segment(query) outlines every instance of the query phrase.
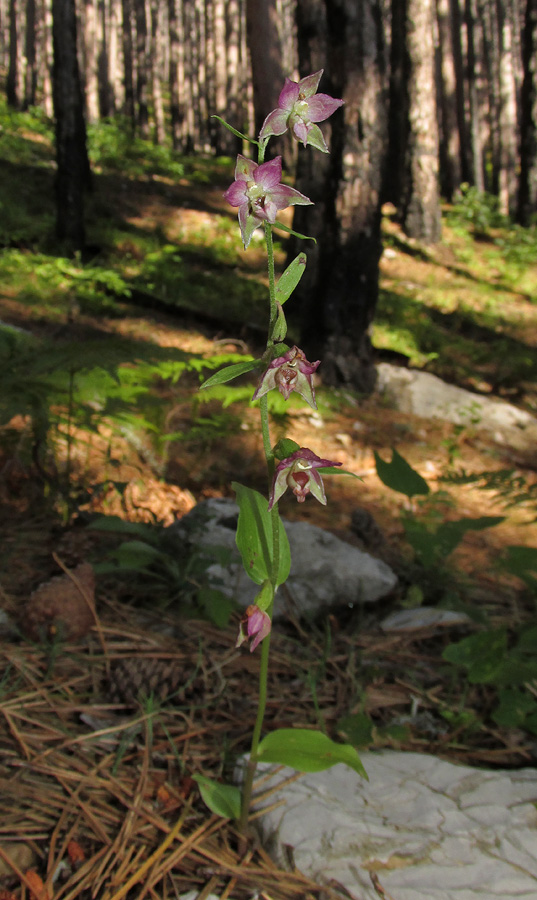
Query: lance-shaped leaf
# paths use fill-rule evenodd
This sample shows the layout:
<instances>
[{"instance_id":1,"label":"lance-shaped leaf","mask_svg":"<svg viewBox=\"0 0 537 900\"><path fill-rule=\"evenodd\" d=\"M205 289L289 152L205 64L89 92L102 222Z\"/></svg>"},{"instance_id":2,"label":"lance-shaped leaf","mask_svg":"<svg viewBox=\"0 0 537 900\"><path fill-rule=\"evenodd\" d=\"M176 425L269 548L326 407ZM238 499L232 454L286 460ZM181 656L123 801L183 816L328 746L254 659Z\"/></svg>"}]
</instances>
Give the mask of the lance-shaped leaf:
<instances>
[{"instance_id":1,"label":"lance-shaped leaf","mask_svg":"<svg viewBox=\"0 0 537 900\"><path fill-rule=\"evenodd\" d=\"M272 227L276 227L291 235L303 240L312 240L316 245L317 241L314 237L302 234L295 231L293 229L279 221L275 221Z\"/></svg>"},{"instance_id":2,"label":"lance-shaped leaf","mask_svg":"<svg viewBox=\"0 0 537 900\"><path fill-rule=\"evenodd\" d=\"M274 763L288 766L303 772L318 772L329 768L339 763L344 763L367 779L367 774L355 748L348 744L340 744L333 741L327 736L321 732L307 729L287 729L283 728L268 734L260 743L257 754L257 760L261 762Z\"/></svg>"},{"instance_id":3,"label":"lance-shaped leaf","mask_svg":"<svg viewBox=\"0 0 537 900\"><path fill-rule=\"evenodd\" d=\"M320 474L325 475L348 475L363 481L363 478L348 470L337 468L334 465L329 467L322 467L317 470Z\"/></svg>"},{"instance_id":4,"label":"lance-shaped leaf","mask_svg":"<svg viewBox=\"0 0 537 900\"><path fill-rule=\"evenodd\" d=\"M305 270L307 259L306 254L302 252L292 261L279 278L276 288L276 299L280 304L284 304L296 288Z\"/></svg>"},{"instance_id":5,"label":"lance-shaped leaf","mask_svg":"<svg viewBox=\"0 0 537 900\"><path fill-rule=\"evenodd\" d=\"M200 386L199 390L226 383L260 366L260 360L250 360L227 366L217 372L211 376Z\"/></svg>"},{"instance_id":6,"label":"lance-shaped leaf","mask_svg":"<svg viewBox=\"0 0 537 900\"><path fill-rule=\"evenodd\" d=\"M257 584L262 584L272 576L273 547L272 517L268 509L268 501L258 492L233 481L232 487L236 494L239 507L239 515L236 538L236 543L242 558L244 568L249 577ZM288 578L291 562L291 557L288 539L281 520L278 518L279 538L279 561L276 585L282 584Z\"/></svg>"},{"instance_id":7,"label":"lance-shaped leaf","mask_svg":"<svg viewBox=\"0 0 537 900\"><path fill-rule=\"evenodd\" d=\"M234 819L238 820L240 818L241 806L241 791L237 786L222 784L199 774L195 774L192 779L199 785L202 798L208 808L214 813L224 818Z\"/></svg>"},{"instance_id":8,"label":"lance-shaped leaf","mask_svg":"<svg viewBox=\"0 0 537 900\"><path fill-rule=\"evenodd\" d=\"M429 493L429 487L427 483L394 448L391 462L385 462L376 451L374 452L377 474L380 479L385 485L393 490L404 494L410 498L415 495L425 495Z\"/></svg>"}]
</instances>

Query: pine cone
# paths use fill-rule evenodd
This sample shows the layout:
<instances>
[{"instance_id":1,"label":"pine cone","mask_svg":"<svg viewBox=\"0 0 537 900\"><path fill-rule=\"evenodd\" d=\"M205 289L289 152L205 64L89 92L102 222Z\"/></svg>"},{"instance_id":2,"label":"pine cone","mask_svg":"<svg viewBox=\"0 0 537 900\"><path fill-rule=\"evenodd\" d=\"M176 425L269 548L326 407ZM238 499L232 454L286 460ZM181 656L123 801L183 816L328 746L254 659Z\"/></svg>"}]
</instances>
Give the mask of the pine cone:
<instances>
[{"instance_id":1,"label":"pine cone","mask_svg":"<svg viewBox=\"0 0 537 900\"><path fill-rule=\"evenodd\" d=\"M108 686L108 694L112 702L124 704L130 706L136 706L144 699L151 695L161 702L176 694L181 700L185 695L185 684L188 680L183 666L175 660L165 660L149 657L133 657L118 659L112 666Z\"/></svg>"},{"instance_id":2,"label":"pine cone","mask_svg":"<svg viewBox=\"0 0 537 900\"><path fill-rule=\"evenodd\" d=\"M39 642L59 636L61 640L75 641L86 635L94 623L94 617L86 598L72 578L65 574L56 577L41 585L31 594L21 617L20 628L29 639ZM82 563L73 570L73 574L81 585L92 606L94 602L95 582L93 570L90 564Z\"/></svg>"}]
</instances>

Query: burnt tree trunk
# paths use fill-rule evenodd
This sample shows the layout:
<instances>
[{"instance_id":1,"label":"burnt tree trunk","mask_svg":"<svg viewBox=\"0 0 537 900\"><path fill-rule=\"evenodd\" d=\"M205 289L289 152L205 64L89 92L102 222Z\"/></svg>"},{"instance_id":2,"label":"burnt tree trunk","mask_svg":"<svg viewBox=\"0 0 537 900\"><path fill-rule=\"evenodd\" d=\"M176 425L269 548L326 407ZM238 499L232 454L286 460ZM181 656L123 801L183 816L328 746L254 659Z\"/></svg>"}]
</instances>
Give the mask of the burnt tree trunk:
<instances>
[{"instance_id":1,"label":"burnt tree trunk","mask_svg":"<svg viewBox=\"0 0 537 900\"><path fill-rule=\"evenodd\" d=\"M537 214L537 0L527 0L523 38L523 61L524 75L521 94L521 135L520 158L521 163L518 194L517 217L519 223L526 226L531 223L531 218Z\"/></svg>"},{"instance_id":2,"label":"burnt tree trunk","mask_svg":"<svg viewBox=\"0 0 537 900\"><path fill-rule=\"evenodd\" d=\"M308 265L300 286L300 318L302 345L309 359L322 359L322 378L327 383L347 386L369 393L375 385L375 372L369 331L378 297L379 260L381 253L381 179L387 130L383 30L378 0L298 0L297 15L300 69L303 76L324 67L325 71L320 90L346 102L322 128L331 150L330 156L299 148L297 187L316 203L314 208L296 208L295 228L315 237L319 243L302 248L308 253Z\"/></svg>"},{"instance_id":3,"label":"burnt tree trunk","mask_svg":"<svg viewBox=\"0 0 537 900\"><path fill-rule=\"evenodd\" d=\"M76 13L74 0L53 0L52 6L53 20L53 95L56 137L57 170L56 185L56 225L57 235L67 253L72 253L83 250L85 240L84 217L84 189L90 187L90 170L86 145L86 131L83 110L83 101L77 55Z\"/></svg>"}]
</instances>

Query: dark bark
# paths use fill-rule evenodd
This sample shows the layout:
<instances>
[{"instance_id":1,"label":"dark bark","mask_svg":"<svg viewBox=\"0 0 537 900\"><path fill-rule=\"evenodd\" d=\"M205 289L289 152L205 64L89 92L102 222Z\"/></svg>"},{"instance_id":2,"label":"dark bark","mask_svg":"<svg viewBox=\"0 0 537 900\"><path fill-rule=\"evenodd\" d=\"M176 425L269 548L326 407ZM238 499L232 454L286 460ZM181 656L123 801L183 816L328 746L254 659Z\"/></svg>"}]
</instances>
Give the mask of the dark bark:
<instances>
[{"instance_id":1,"label":"dark bark","mask_svg":"<svg viewBox=\"0 0 537 900\"><path fill-rule=\"evenodd\" d=\"M467 92L466 71L461 42L462 22L459 0L450 0L452 38L453 54L456 79L456 109L460 143L461 163L461 177L463 182L473 183L470 138L467 124L466 111L466 98Z\"/></svg>"},{"instance_id":2,"label":"dark bark","mask_svg":"<svg viewBox=\"0 0 537 900\"><path fill-rule=\"evenodd\" d=\"M131 0L121 0L122 18L122 42L124 74L124 87L125 91L124 112L125 116L130 120L134 128L135 109L134 94L133 47L132 24L132 4Z\"/></svg>"},{"instance_id":3,"label":"dark bark","mask_svg":"<svg viewBox=\"0 0 537 900\"><path fill-rule=\"evenodd\" d=\"M527 0L522 45L524 75L521 94L521 135L520 158L521 163L518 195L517 216L519 223L526 226L530 224L532 217L537 214L537 0Z\"/></svg>"},{"instance_id":4,"label":"dark bark","mask_svg":"<svg viewBox=\"0 0 537 900\"><path fill-rule=\"evenodd\" d=\"M409 101L408 84L410 76L410 60L406 39L407 0L392 0L389 95L388 146L383 192L384 199L399 207L403 190L406 149L409 137Z\"/></svg>"},{"instance_id":5,"label":"dark bark","mask_svg":"<svg viewBox=\"0 0 537 900\"><path fill-rule=\"evenodd\" d=\"M136 122L140 137L147 139L149 135L148 76L150 69L150 63L148 51L148 31L146 13L145 0L134 0L134 4L136 28L136 101L137 109Z\"/></svg>"},{"instance_id":6,"label":"dark bark","mask_svg":"<svg viewBox=\"0 0 537 900\"><path fill-rule=\"evenodd\" d=\"M256 131L258 133L267 114L277 106L277 100L284 81L281 64L281 51L276 23L276 7L275 0L246 0L248 45L250 50L253 88Z\"/></svg>"},{"instance_id":7,"label":"dark bark","mask_svg":"<svg viewBox=\"0 0 537 900\"><path fill-rule=\"evenodd\" d=\"M465 0L465 19L467 39L467 73L469 108L469 122L471 172L470 181L481 193L485 188L483 161L483 157L480 138L479 109L477 90L477 56L475 46L475 33L476 15L475 0Z\"/></svg>"},{"instance_id":8,"label":"dark bark","mask_svg":"<svg viewBox=\"0 0 537 900\"><path fill-rule=\"evenodd\" d=\"M19 74L21 48L20 43L19 24L18 20L19 14L19 4L20 0L10 0L9 7L9 60L6 84L6 95L8 104L15 109L19 106L21 99L20 95Z\"/></svg>"},{"instance_id":9,"label":"dark bark","mask_svg":"<svg viewBox=\"0 0 537 900\"><path fill-rule=\"evenodd\" d=\"M460 137L457 118L456 73L454 61L450 0L437 0L436 7L439 39L438 80L439 105L441 128L439 152L442 194L450 201L462 182Z\"/></svg>"},{"instance_id":10,"label":"dark bark","mask_svg":"<svg viewBox=\"0 0 537 900\"><path fill-rule=\"evenodd\" d=\"M73 253L84 248L85 235L84 222L84 189L90 186L90 171L86 145L86 132L83 111L83 101L77 55L76 14L74 0L52 0L53 22L53 93L56 134L57 171L56 184L57 217L56 215L57 235L67 253Z\"/></svg>"},{"instance_id":11,"label":"dark bark","mask_svg":"<svg viewBox=\"0 0 537 900\"><path fill-rule=\"evenodd\" d=\"M302 345L309 359L322 359L322 378L326 383L347 385L362 392L372 391L376 380L369 332L378 296L379 261L381 253L381 204L380 189L387 128L384 82L384 48L380 9L377 0L323 0L299 0L297 7L300 70L302 76L324 67L325 71L319 90L345 100L345 106L321 126L332 152L328 156L311 149L300 149L297 187L315 202L315 207L296 207L295 228L318 239L317 245L304 247L308 255L308 264L299 291Z\"/></svg>"},{"instance_id":12,"label":"dark bark","mask_svg":"<svg viewBox=\"0 0 537 900\"><path fill-rule=\"evenodd\" d=\"M35 0L27 0L26 7L26 29L25 48L26 62L25 83L23 108L27 109L36 104L37 72L36 33L36 5Z\"/></svg>"}]
</instances>

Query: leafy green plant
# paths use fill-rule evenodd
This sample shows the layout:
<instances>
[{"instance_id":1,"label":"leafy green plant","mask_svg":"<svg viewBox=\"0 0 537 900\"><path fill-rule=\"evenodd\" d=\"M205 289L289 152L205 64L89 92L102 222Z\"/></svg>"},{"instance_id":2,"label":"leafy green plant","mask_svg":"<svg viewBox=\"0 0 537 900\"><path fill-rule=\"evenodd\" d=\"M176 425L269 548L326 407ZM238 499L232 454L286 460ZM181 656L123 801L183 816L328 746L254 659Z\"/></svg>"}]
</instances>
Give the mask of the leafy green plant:
<instances>
[{"instance_id":1,"label":"leafy green plant","mask_svg":"<svg viewBox=\"0 0 537 900\"><path fill-rule=\"evenodd\" d=\"M205 362L176 351L169 359L170 351L149 345L146 349L147 359L133 363L133 351L139 354L141 348L120 340L99 339L53 345L39 341L27 333L7 327L0 327L0 365L2 369L2 391L0 395L0 426L6 428L15 416L21 416L28 424L21 436L18 450L36 465L49 490L56 490L67 504L68 510L75 504L78 487L73 466L73 448L97 433L105 422L112 431L132 440L142 434L152 437L154 447L162 454L167 447L162 437L164 411L161 403L155 401L155 383L166 380L174 382L187 370L200 371Z\"/></svg>"},{"instance_id":2,"label":"leafy green plant","mask_svg":"<svg viewBox=\"0 0 537 900\"><path fill-rule=\"evenodd\" d=\"M138 177L142 175L161 175L176 179L181 178L184 173L184 166L180 156L169 147L143 140L132 133L132 125L127 118L118 117L113 119L104 119L88 125L88 151L93 166L103 170L119 172L130 177Z\"/></svg>"},{"instance_id":3,"label":"leafy green plant","mask_svg":"<svg viewBox=\"0 0 537 900\"><path fill-rule=\"evenodd\" d=\"M114 534L127 538L116 548L108 552L108 561L95 564L94 569L97 574L118 576L129 584L134 597L146 602L148 595L154 605L164 608L171 607L179 610L185 617L203 617L220 627L226 626L232 613L236 608L236 603L219 589L219 584L212 579L207 571L217 560L223 566L229 562L230 552L224 548L211 547L206 549L186 547L173 530L162 526L128 522L114 516L102 516L94 520L88 527L93 530Z\"/></svg>"},{"instance_id":4,"label":"leafy green plant","mask_svg":"<svg viewBox=\"0 0 537 900\"><path fill-rule=\"evenodd\" d=\"M408 508L402 511L401 519L406 539L413 552L413 560L404 573L406 579L409 584L404 605L409 606L419 605L425 600L455 607L461 606L460 583L448 564L448 559L468 532L483 530L500 524L505 518L488 516L474 518L446 519L452 505L451 498L443 490L431 494L427 483L397 451L393 449L391 462L386 462L375 452L376 469L379 478L389 488L405 495L410 502ZM471 615L475 612L470 608L466 608Z\"/></svg>"},{"instance_id":5,"label":"leafy green plant","mask_svg":"<svg viewBox=\"0 0 537 900\"><path fill-rule=\"evenodd\" d=\"M461 185L459 196L449 213L449 218L452 222L471 227L476 234L485 234L491 229L505 226L508 222L505 216L501 214L499 207L499 199L494 195L480 191L475 187L465 183Z\"/></svg>"},{"instance_id":6,"label":"leafy green plant","mask_svg":"<svg viewBox=\"0 0 537 900\"><path fill-rule=\"evenodd\" d=\"M495 689L497 704L491 713L492 720L498 725L508 728L523 728L537 735L537 654L537 624L518 629L512 633L506 628L488 629L467 637L456 643L448 645L443 652L443 659L465 673L468 682L473 685L488 685Z\"/></svg>"}]
</instances>

